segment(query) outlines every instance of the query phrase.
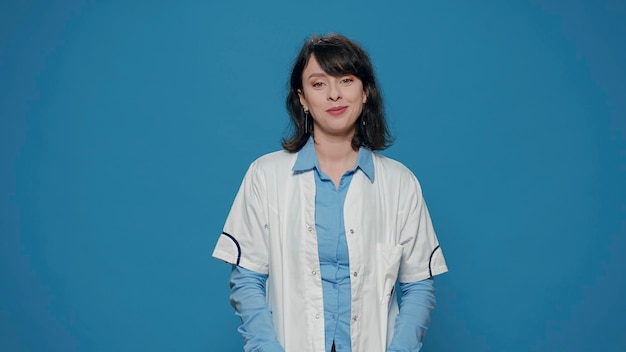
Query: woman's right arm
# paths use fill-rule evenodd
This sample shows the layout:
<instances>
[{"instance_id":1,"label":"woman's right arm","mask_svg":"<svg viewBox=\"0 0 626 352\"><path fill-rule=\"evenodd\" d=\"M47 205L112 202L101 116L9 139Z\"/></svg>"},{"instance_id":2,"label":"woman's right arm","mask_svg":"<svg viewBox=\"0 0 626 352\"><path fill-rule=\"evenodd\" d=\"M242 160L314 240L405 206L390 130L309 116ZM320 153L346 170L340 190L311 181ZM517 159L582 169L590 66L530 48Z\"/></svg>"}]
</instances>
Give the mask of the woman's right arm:
<instances>
[{"instance_id":1,"label":"woman's right arm","mask_svg":"<svg viewBox=\"0 0 626 352\"><path fill-rule=\"evenodd\" d=\"M242 324L238 329L245 341L244 352L284 352L283 348L278 341L276 335L274 328L271 311L266 301L266 289L265 287L268 275L249 270L233 264L230 279L230 302L235 310L236 315L240 317Z\"/></svg>"}]
</instances>

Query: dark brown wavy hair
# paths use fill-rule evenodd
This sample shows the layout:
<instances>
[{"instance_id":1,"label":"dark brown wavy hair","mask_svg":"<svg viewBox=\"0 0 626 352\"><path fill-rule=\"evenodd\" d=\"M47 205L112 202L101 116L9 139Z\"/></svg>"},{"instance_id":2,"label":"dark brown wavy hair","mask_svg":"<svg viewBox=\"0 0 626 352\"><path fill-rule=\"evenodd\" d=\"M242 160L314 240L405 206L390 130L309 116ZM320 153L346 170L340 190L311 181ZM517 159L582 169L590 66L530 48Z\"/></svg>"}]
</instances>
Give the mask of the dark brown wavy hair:
<instances>
[{"instance_id":1,"label":"dark brown wavy hair","mask_svg":"<svg viewBox=\"0 0 626 352\"><path fill-rule=\"evenodd\" d=\"M286 106L290 116L291 124L291 135L282 141L283 148L290 152L297 152L305 145L312 132L307 126L313 125L311 120L305 123L305 119L310 118L305 114L299 98L298 92L303 89L302 74L311 56L314 55L321 68L330 75L337 76L349 74L354 75L361 80L367 96L367 100L357 121L354 135L352 141L352 146L355 151L360 147L364 147L374 150L382 150L390 146L393 140L389 132L384 114L382 96L377 84L372 64L366 52L357 44L344 36L337 34L331 34L324 36L312 36L307 40L296 58L291 72L289 92L286 99Z\"/></svg>"}]
</instances>

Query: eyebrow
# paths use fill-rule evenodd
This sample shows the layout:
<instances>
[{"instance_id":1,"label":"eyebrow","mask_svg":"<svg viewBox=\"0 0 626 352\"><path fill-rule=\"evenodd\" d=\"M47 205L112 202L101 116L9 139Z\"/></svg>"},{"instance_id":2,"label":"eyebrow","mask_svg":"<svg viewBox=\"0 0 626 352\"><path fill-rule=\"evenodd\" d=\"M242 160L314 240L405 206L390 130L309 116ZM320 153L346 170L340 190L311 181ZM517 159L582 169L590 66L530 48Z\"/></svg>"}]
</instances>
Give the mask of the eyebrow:
<instances>
[{"instance_id":1,"label":"eyebrow","mask_svg":"<svg viewBox=\"0 0 626 352\"><path fill-rule=\"evenodd\" d=\"M313 77L325 77L328 75L324 73L313 73L306 79L309 79Z\"/></svg>"}]
</instances>

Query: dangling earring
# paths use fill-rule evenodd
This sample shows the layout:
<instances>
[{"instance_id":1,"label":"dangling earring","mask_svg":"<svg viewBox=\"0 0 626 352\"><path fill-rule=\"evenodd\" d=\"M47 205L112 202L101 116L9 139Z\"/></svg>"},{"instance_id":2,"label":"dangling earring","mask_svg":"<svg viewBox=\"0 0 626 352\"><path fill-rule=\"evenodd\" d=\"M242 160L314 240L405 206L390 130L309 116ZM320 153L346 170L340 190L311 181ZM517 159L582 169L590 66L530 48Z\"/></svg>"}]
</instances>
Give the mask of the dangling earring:
<instances>
[{"instance_id":1,"label":"dangling earring","mask_svg":"<svg viewBox=\"0 0 626 352\"><path fill-rule=\"evenodd\" d=\"M304 119L305 119L304 124L305 133L308 133L309 131L308 121L309 119L309 111L307 109L303 108L305 116Z\"/></svg>"},{"instance_id":2,"label":"dangling earring","mask_svg":"<svg viewBox=\"0 0 626 352\"><path fill-rule=\"evenodd\" d=\"M366 122L364 117L362 116L361 115L362 125L364 129L366 126Z\"/></svg>"}]
</instances>

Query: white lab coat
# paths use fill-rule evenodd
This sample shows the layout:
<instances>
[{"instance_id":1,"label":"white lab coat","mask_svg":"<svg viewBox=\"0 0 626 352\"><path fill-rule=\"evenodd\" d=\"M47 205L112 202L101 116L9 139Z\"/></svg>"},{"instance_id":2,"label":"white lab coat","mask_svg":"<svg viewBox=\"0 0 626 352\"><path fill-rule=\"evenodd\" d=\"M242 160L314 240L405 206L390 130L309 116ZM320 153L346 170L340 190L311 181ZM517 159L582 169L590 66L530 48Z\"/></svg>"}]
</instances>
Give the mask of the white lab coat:
<instances>
[{"instance_id":1,"label":"white lab coat","mask_svg":"<svg viewBox=\"0 0 626 352\"><path fill-rule=\"evenodd\" d=\"M324 312L315 224L315 182L313 172L294 174L292 169L298 154L279 151L263 156L252 163L245 176L213 253L215 258L261 273L269 274L267 285L267 300L272 312L274 327L279 341L287 352L325 352L324 336ZM411 282L422 280L447 271L447 267L436 237L418 181L408 168L396 161L374 153L375 179L373 183L361 172L354 173L346 198L344 207L345 229L350 260L351 280L351 319L350 333L353 352L384 352L390 342L398 309L394 289L396 281Z\"/></svg>"}]
</instances>

